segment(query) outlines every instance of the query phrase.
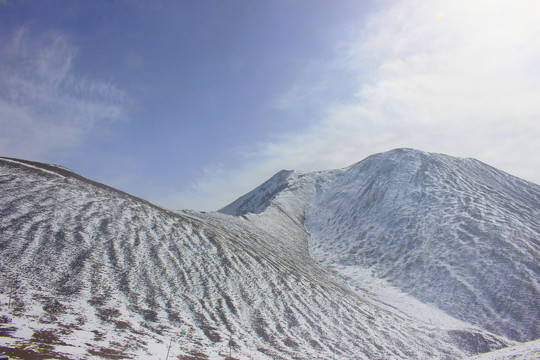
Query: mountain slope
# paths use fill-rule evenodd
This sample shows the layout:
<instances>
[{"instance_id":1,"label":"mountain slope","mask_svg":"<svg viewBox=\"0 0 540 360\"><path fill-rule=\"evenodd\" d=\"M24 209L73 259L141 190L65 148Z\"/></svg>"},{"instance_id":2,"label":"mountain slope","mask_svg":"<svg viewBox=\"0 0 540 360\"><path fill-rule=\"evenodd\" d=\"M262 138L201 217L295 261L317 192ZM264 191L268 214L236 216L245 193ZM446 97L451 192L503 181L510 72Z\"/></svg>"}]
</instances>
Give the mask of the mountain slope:
<instances>
[{"instance_id":1,"label":"mountain slope","mask_svg":"<svg viewBox=\"0 0 540 360\"><path fill-rule=\"evenodd\" d=\"M404 293L444 311L457 318L521 341L540 338L540 187L497 170L473 159L463 159L406 149L375 155L346 169L303 174L287 178L283 190L262 207L284 209L293 204L303 211L289 210L288 215L301 218L310 236L309 243L311 255L326 267L336 271L352 285L363 291L371 291L378 300L403 308L411 307L411 300ZM408 315L430 321L429 317L412 312ZM251 209L244 207L242 214L249 213ZM257 188L249 196L257 197ZM379 287L383 283L392 287ZM229 212L229 206L222 211Z\"/></svg>"},{"instance_id":2,"label":"mountain slope","mask_svg":"<svg viewBox=\"0 0 540 360\"><path fill-rule=\"evenodd\" d=\"M334 176L319 183L319 189L308 217L307 226L312 235L312 254L326 263L365 267L423 302L432 303L454 316L521 341L540 338L540 187L513 177L472 159L459 159L446 156L412 151L400 150L370 158L348 169L346 174Z\"/></svg>"},{"instance_id":3,"label":"mountain slope","mask_svg":"<svg viewBox=\"0 0 540 360\"><path fill-rule=\"evenodd\" d=\"M536 360L540 358L540 339L538 340L529 342L521 344L511 347L498 350L481 355L469 358L469 360Z\"/></svg>"},{"instance_id":4,"label":"mountain slope","mask_svg":"<svg viewBox=\"0 0 540 360\"><path fill-rule=\"evenodd\" d=\"M314 260L309 253L309 234L303 224L308 202L300 201L269 207L260 213L237 217L213 213L172 212L55 166L11 159L0 159L0 227L1 283L0 350L16 358L34 357L72 359L165 357L170 344L170 358L223 358L232 342L234 358L243 359L311 359L337 357L354 359L383 358L457 358L497 348L513 342L462 322L453 322L444 326L417 321L355 289ZM287 189L294 191L298 199L308 200L313 188L288 184L269 198L277 199Z\"/></svg>"}]
</instances>

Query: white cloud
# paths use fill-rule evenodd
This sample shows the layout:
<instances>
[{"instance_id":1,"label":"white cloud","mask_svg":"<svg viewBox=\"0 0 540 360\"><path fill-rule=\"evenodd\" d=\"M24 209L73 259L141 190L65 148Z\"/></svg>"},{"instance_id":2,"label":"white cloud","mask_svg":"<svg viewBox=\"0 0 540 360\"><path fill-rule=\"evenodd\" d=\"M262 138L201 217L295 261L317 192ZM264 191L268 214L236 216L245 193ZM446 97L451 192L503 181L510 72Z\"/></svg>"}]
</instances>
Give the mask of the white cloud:
<instances>
[{"instance_id":1,"label":"white cloud","mask_svg":"<svg viewBox=\"0 0 540 360\"><path fill-rule=\"evenodd\" d=\"M500 0L424 1L398 1L374 14L358 29L356 38L350 40L335 57L321 61L319 70L306 72L303 76L313 76L318 72L322 74L319 78L300 78L275 103L281 109L315 104L310 97L338 92L339 83L323 81L335 73L346 82L347 89L353 89L347 98L319 103L322 121L302 133L284 134L271 143L263 144L249 154L243 166L229 171L221 170L203 178L190 191L210 199L204 205L218 207L251 189L282 168L310 170L344 167L374 153L398 147L409 147L461 156L471 156L531 181L540 182L540 153L537 146L540 132L540 48L535 45L540 35L540 2ZM183 203L187 207L202 208L195 203L196 196L187 197L181 194L173 202Z\"/></svg>"},{"instance_id":2,"label":"white cloud","mask_svg":"<svg viewBox=\"0 0 540 360\"><path fill-rule=\"evenodd\" d=\"M25 28L21 28L9 39L4 39L5 44L0 50L0 77L3 85L0 94L0 153L5 156L14 156L39 160L44 159L54 151L69 149L79 145L90 131L100 124L123 119L128 98L125 93L112 84L78 75L74 70L73 64L77 57L78 51L64 35L56 33L33 35Z\"/></svg>"}]
</instances>

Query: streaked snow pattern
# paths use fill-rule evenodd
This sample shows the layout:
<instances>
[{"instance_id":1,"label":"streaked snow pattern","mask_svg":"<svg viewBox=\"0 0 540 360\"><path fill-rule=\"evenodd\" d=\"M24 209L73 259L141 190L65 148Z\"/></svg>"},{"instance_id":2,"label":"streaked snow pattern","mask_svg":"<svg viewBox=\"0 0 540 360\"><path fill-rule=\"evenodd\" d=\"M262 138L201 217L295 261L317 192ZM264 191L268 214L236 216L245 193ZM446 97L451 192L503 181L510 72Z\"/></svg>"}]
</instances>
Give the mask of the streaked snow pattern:
<instances>
[{"instance_id":1,"label":"streaked snow pattern","mask_svg":"<svg viewBox=\"0 0 540 360\"><path fill-rule=\"evenodd\" d=\"M365 206L360 185L356 198L351 192L355 181L366 180L373 157L347 169L309 174L282 172L258 189L222 210L236 215L185 211L173 212L85 178L60 167L12 159L0 159L0 246L2 275L0 286L0 350L22 358L31 353L64 359L113 358L164 358L169 350L169 359L224 359L232 349L233 359L456 359L515 344L505 336L521 339L538 333L538 290L538 193L538 187L492 169L494 184L503 177L521 203L507 201L505 189L495 188L493 196L503 208L487 208L476 221L483 226L467 230L479 252L481 259L490 257L505 240L496 236L493 244L484 244L483 232L491 234L491 226L512 233L515 248L505 248L504 256L495 256L479 270L474 259L463 260L465 255L449 236L448 246L420 247L399 244L398 229L405 221L394 224L391 210L382 205ZM440 214L437 231L430 229L428 221L415 225L429 238L440 231L450 234L466 219L452 221L442 205L439 213L429 209L430 223ZM445 302L430 299L434 286L444 299L461 301L466 312L469 293L460 289L462 285L475 296L470 306L482 314L471 319L459 312L441 311ZM460 159L403 150L379 155L380 161L396 159L401 156L442 158L461 163ZM467 284L440 275L432 263L458 271ZM504 304L486 314L483 308L499 298L489 287L503 291ZM385 202L392 188L372 195L372 203ZM425 266L407 265L407 253L424 259ZM373 218L378 220L369 236L358 237ZM414 207L411 200L399 208L407 219ZM477 195L469 200L487 205L492 198ZM380 209L386 209L386 218L375 216ZM502 264L509 266L508 274L500 274ZM448 204L451 200L452 186L447 187ZM526 309L514 309L511 299ZM521 322L514 314L529 315ZM393 180L409 181L405 174ZM373 181L372 190L383 185ZM331 196L332 183L339 185ZM473 282L478 274L481 284ZM471 160L479 168L487 167Z\"/></svg>"},{"instance_id":2,"label":"streaked snow pattern","mask_svg":"<svg viewBox=\"0 0 540 360\"><path fill-rule=\"evenodd\" d=\"M398 306L407 300L400 295L407 294L422 302L436 307L457 318L520 341L534 340L540 337L540 187L500 171L473 159L464 159L407 149L398 149L375 155L345 169L304 174L296 173L284 180L277 174L274 181L285 181L288 185L266 183L222 210L226 213L238 215L260 211L261 205L252 211L243 204L264 194L270 194L266 207L286 209L287 214L299 213L310 236L309 242L311 255L327 268L337 271L350 284L363 291L373 292L380 301L405 309L415 305ZM429 320L424 312L412 311L410 315ZM283 189L277 196L271 189ZM305 203L300 210L298 202ZM291 209L293 203L299 209Z\"/></svg>"},{"instance_id":3,"label":"streaked snow pattern","mask_svg":"<svg viewBox=\"0 0 540 360\"><path fill-rule=\"evenodd\" d=\"M536 360L540 359L540 340L537 340L498 350L492 352L477 356L472 357L467 360Z\"/></svg>"},{"instance_id":4,"label":"streaked snow pattern","mask_svg":"<svg viewBox=\"0 0 540 360\"><path fill-rule=\"evenodd\" d=\"M371 271L376 278L381 278L423 302L432 304L453 316L519 341L535 340L540 336L540 187L508 175L475 160L403 150L399 150L370 158L341 172L337 172L317 183L317 191L305 223L312 236L310 243L313 256L328 266L345 267L349 272L357 267ZM350 279L361 286L363 279L353 274Z\"/></svg>"}]
</instances>

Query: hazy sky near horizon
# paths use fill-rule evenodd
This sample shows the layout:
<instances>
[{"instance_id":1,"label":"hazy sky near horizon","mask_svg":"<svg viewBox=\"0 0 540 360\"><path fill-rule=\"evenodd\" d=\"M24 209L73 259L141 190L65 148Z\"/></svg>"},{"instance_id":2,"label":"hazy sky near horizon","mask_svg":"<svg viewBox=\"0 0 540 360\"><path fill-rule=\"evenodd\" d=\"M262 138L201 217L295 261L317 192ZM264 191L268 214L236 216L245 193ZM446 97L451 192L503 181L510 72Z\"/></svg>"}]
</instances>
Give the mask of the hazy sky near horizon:
<instances>
[{"instance_id":1,"label":"hazy sky near horizon","mask_svg":"<svg viewBox=\"0 0 540 360\"><path fill-rule=\"evenodd\" d=\"M540 37L540 2L534 0L378 1L351 0L271 1L48 1L0 0L0 155L59 164L83 175L173 209L216 210L260 184L281 169L318 170L345 167L375 153L403 147L475 158L520 177L540 184L540 46L535 45Z\"/></svg>"}]
</instances>

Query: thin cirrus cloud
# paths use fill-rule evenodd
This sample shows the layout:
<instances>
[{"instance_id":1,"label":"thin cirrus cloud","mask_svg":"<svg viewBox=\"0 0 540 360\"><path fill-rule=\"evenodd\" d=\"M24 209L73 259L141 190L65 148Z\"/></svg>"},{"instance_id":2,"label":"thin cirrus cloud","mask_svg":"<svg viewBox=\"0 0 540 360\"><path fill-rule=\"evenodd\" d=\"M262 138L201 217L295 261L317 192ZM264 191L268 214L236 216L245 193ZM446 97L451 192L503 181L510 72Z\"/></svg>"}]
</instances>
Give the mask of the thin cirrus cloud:
<instances>
[{"instance_id":1,"label":"thin cirrus cloud","mask_svg":"<svg viewBox=\"0 0 540 360\"><path fill-rule=\"evenodd\" d=\"M32 34L27 28L21 28L5 40L5 44L0 50L0 74L4 85L0 91L0 152L5 156L15 155L21 157L36 159L46 159L51 153L76 147L82 143L90 131L100 124L120 120L126 117L125 111L128 100L126 93L112 84L78 75L73 68L73 63L77 56L78 50L61 33Z\"/></svg>"},{"instance_id":2,"label":"thin cirrus cloud","mask_svg":"<svg viewBox=\"0 0 540 360\"><path fill-rule=\"evenodd\" d=\"M374 14L357 29L348 29L348 33L357 33L344 43L341 38L339 51L324 59L320 59L295 81L291 88L277 98L274 105L286 115L287 110L304 106L317 108L321 119L304 131L280 135L245 154L241 166L228 170L217 165L209 170L188 191L170 199L168 205L182 204L189 208L219 208L259 184L280 169L320 170L347 166L373 153L399 147L408 147L460 156L474 157L513 174L540 183L540 154L537 146L540 132L540 48L534 45L540 36L540 24L536 16L540 11L540 3L536 1L398 1Z\"/></svg>"}]
</instances>

